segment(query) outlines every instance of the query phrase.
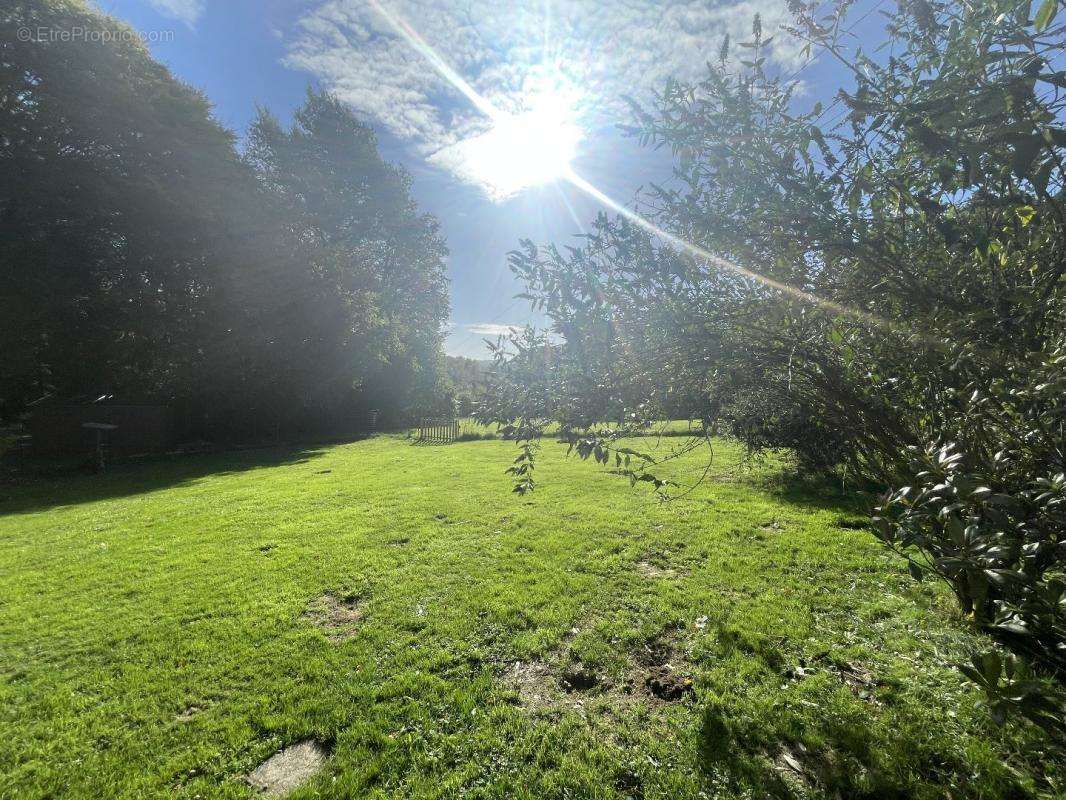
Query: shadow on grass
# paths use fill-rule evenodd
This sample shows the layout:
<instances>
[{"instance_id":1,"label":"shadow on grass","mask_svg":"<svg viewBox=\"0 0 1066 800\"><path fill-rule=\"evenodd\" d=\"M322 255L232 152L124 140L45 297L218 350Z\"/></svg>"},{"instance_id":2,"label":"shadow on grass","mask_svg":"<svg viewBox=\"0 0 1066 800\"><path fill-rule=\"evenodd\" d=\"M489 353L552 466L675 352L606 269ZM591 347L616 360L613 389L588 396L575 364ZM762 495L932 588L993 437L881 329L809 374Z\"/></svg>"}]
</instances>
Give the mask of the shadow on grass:
<instances>
[{"instance_id":1,"label":"shadow on grass","mask_svg":"<svg viewBox=\"0 0 1066 800\"><path fill-rule=\"evenodd\" d=\"M17 474L0 482L0 517L141 494L190 483L207 476L233 474L265 467L306 463L323 454L323 447L289 445L216 453L149 457L115 463L102 473L89 474L74 467L67 466L47 472Z\"/></svg>"},{"instance_id":2,"label":"shadow on grass","mask_svg":"<svg viewBox=\"0 0 1066 800\"><path fill-rule=\"evenodd\" d=\"M819 724L795 737L781 732L747 730L744 721L730 718L724 709L712 703L704 709L698 736L699 767L704 776L725 777L733 791L740 795L789 800L805 797L850 798L854 800L904 800L913 796L915 787L897 776L897 770L881 769L873 750L876 745L868 730L840 731L830 720ZM941 778L965 774L966 765L916 744L910 754L911 761L899 774L912 774L922 789L937 791ZM946 772L946 776L937 773L934 763Z\"/></svg>"},{"instance_id":3,"label":"shadow on grass","mask_svg":"<svg viewBox=\"0 0 1066 800\"><path fill-rule=\"evenodd\" d=\"M802 475L793 469L785 469L778 472L761 475L752 480L753 486L787 503L810 510L838 511L844 514L867 518L878 500L878 493L875 487L869 486L842 485L838 478Z\"/></svg>"},{"instance_id":4,"label":"shadow on grass","mask_svg":"<svg viewBox=\"0 0 1066 800\"><path fill-rule=\"evenodd\" d=\"M703 708L696 738L699 769L710 785L725 782L736 796L795 800L812 797L845 798L852 800L903 800L914 797L943 797L960 788L959 796L994 796L1012 800L1032 797L1021 775L1002 775L994 790L974 792L981 785L973 780L977 774L965 751L957 747L950 730L937 731L908 723L909 713L888 694L878 706L864 706L863 713L841 713L830 706L806 702L804 706L787 701L761 713L748 703L745 691L709 699ZM777 684L784 663L774 643L759 634L720 625L716 630L720 659L753 658L763 662L768 685ZM955 704L951 697L945 697L945 711ZM759 670L747 673L758 681Z\"/></svg>"}]
</instances>

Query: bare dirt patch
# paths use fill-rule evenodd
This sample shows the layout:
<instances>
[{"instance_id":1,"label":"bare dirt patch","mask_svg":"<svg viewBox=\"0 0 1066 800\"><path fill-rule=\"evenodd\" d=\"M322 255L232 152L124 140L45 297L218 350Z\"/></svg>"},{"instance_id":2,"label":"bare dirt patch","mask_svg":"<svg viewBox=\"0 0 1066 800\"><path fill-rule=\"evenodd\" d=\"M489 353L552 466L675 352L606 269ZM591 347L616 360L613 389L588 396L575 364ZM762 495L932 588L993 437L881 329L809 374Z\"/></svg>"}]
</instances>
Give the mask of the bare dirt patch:
<instances>
[{"instance_id":1,"label":"bare dirt patch","mask_svg":"<svg viewBox=\"0 0 1066 800\"><path fill-rule=\"evenodd\" d=\"M692 692L692 683L690 679L675 672L669 666L650 667L644 681L645 687L653 696L661 700L669 702L683 699L686 694Z\"/></svg>"},{"instance_id":2,"label":"bare dirt patch","mask_svg":"<svg viewBox=\"0 0 1066 800\"><path fill-rule=\"evenodd\" d=\"M314 741L308 740L288 747L272 756L245 777L246 782L265 797L279 798L287 795L307 782L325 766L327 755L324 749Z\"/></svg>"},{"instance_id":3,"label":"bare dirt patch","mask_svg":"<svg viewBox=\"0 0 1066 800\"><path fill-rule=\"evenodd\" d=\"M556 681L548 664L538 661L516 662L508 676L518 693L520 706L530 711L540 711L549 709L560 702L561 698Z\"/></svg>"},{"instance_id":4,"label":"bare dirt patch","mask_svg":"<svg viewBox=\"0 0 1066 800\"><path fill-rule=\"evenodd\" d=\"M643 577L654 580L659 579L671 579L677 577L677 572L671 568L659 566L646 559L643 559L636 564L636 569Z\"/></svg>"},{"instance_id":5,"label":"bare dirt patch","mask_svg":"<svg viewBox=\"0 0 1066 800\"><path fill-rule=\"evenodd\" d=\"M586 713L619 711L636 703L644 703L653 708L663 708L666 704L682 701L694 693L689 667L678 645L677 634L673 633L643 644L629 655L627 667L615 674L599 671L567 657L566 645L548 661L519 662L512 665L507 677L517 691L520 705L528 711L539 712L571 708Z\"/></svg>"},{"instance_id":6,"label":"bare dirt patch","mask_svg":"<svg viewBox=\"0 0 1066 800\"><path fill-rule=\"evenodd\" d=\"M566 666L539 661L515 662L507 677L518 692L519 705L526 710L532 712L561 711L565 709L584 711L588 699L600 696L610 685L598 674L579 663Z\"/></svg>"},{"instance_id":7,"label":"bare dirt patch","mask_svg":"<svg viewBox=\"0 0 1066 800\"><path fill-rule=\"evenodd\" d=\"M561 672L559 676L559 682L566 691L571 692L589 691L600 686L601 680L597 674L583 665L576 665Z\"/></svg>"},{"instance_id":8,"label":"bare dirt patch","mask_svg":"<svg viewBox=\"0 0 1066 800\"><path fill-rule=\"evenodd\" d=\"M175 722L180 723L185 723L189 722L201 714L203 710L201 707L194 705L190 705L175 717Z\"/></svg>"},{"instance_id":9,"label":"bare dirt patch","mask_svg":"<svg viewBox=\"0 0 1066 800\"><path fill-rule=\"evenodd\" d=\"M653 705L679 701L694 693L690 673L690 668L680 648L680 639L677 632L670 632L644 644L632 657L633 665L628 674L626 683L629 694L637 698L646 700Z\"/></svg>"},{"instance_id":10,"label":"bare dirt patch","mask_svg":"<svg viewBox=\"0 0 1066 800\"><path fill-rule=\"evenodd\" d=\"M331 641L338 642L350 639L357 634L357 624L365 615L365 603L358 598L342 597L332 593L327 593L311 602L305 615L313 624L322 629Z\"/></svg>"}]
</instances>

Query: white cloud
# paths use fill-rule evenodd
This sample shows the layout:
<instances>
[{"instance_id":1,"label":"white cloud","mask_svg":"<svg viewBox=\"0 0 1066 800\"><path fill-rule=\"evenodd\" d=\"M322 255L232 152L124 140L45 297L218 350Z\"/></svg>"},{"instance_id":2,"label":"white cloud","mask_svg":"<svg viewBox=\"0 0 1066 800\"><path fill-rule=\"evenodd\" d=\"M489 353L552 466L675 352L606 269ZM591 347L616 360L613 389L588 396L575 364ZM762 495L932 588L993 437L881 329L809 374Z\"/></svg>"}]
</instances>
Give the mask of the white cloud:
<instances>
[{"instance_id":1,"label":"white cloud","mask_svg":"<svg viewBox=\"0 0 1066 800\"><path fill-rule=\"evenodd\" d=\"M191 26L199 20L206 8L206 0L146 0L150 5L162 14Z\"/></svg>"},{"instance_id":2,"label":"white cloud","mask_svg":"<svg viewBox=\"0 0 1066 800\"><path fill-rule=\"evenodd\" d=\"M630 121L623 96L646 100L671 77L692 81L704 75L706 61L714 58L726 32L735 43L748 38L755 13L762 15L764 34L776 36L767 60L789 67L800 63L800 45L777 30L788 17L785 0L681 0L521 0L383 0L390 12L408 22L434 51L479 94L505 113L524 114L543 99L565 97L567 115L559 124L578 124L585 132L617 121ZM301 17L285 63L312 73L331 91L408 143L426 158L499 199L515 191L489 179L478 160L476 141L489 133L492 124L373 8L373 0L323 0ZM515 160L528 156L528 144L511 149ZM151 0L158 4L180 4L182 0Z\"/></svg>"},{"instance_id":3,"label":"white cloud","mask_svg":"<svg viewBox=\"0 0 1066 800\"><path fill-rule=\"evenodd\" d=\"M507 336L513 331L519 330L521 326L509 325L493 323L479 323L475 324L466 325L465 329L471 333L483 336L493 337L502 336Z\"/></svg>"},{"instance_id":4,"label":"white cloud","mask_svg":"<svg viewBox=\"0 0 1066 800\"><path fill-rule=\"evenodd\" d=\"M488 359L492 357L492 353L485 343L486 339L493 342L500 336L505 337L513 331L519 330L524 326L493 323L478 323L457 325L451 322L444 344L445 351L448 355L482 359Z\"/></svg>"}]
</instances>

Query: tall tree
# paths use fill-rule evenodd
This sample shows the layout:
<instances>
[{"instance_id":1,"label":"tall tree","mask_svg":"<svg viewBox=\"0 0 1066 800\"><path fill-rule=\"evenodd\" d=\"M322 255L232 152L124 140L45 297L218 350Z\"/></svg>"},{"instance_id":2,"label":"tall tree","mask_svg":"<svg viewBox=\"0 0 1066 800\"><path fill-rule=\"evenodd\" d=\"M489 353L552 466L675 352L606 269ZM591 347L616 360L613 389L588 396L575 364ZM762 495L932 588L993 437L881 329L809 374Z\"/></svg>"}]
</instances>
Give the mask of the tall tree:
<instances>
[{"instance_id":1,"label":"tall tree","mask_svg":"<svg viewBox=\"0 0 1066 800\"><path fill-rule=\"evenodd\" d=\"M154 394L190 379L190 371L208 337L203 327L211 292L223 293L240 253L232 230L224 226L247 204L255 183L235 154L232 135L211 120L209 104L201 94L173 79L165 68L153 61L130 29L71 0L37 0L9 5L0 16L0 247L0 338L3 342L0 393L0 408L8 413L49 390L69 394L106 389ZM99 36L37 38L37 31L72 32L93 31Z\"/></svg>"},{"instance_id":2,"label":"tall tree","mask_svg":"<svg viewBox=\"0 0 1066 800\"><path fill-rule=\"evenodd\" d=\"M208 101L153 60L130 29L74 0L20 0L0 13L0 416L10 417L42 394L79 395L112 391L176 402L186 408L201 434L247 436L271 430L337 423L360 402L397 410L438 389L442 326L448 311L443 244L436 221L417 212L405 173L382 162L372 132L329 95L312 94L287 133L263 111L251 135L247 160L237 153L234 136L214 121Z\"/></svg>"},{"instance_id":3,"label":"tall tree","mask_svg":"<svg viewBox=\"0 0 1066 800\"><path fill-rule=\"evenodd\" d=\"M337 99L325 93L309 92L306 102L295 114L293 127L285 131L267 111L261 111L250 133L247 155L265 189L283 209L290 234L304 244L315 267L317 296L288 322L314 335L325 349L316 360L314 382L323 397L335 400L360 387L366 402L391 410L428 400L441 381L443 325L449 311L444 259L447 252L436 219L420 213L410 194L410 178L404 170L381 160L374 132Z\"/></svg>"}]
</instances>

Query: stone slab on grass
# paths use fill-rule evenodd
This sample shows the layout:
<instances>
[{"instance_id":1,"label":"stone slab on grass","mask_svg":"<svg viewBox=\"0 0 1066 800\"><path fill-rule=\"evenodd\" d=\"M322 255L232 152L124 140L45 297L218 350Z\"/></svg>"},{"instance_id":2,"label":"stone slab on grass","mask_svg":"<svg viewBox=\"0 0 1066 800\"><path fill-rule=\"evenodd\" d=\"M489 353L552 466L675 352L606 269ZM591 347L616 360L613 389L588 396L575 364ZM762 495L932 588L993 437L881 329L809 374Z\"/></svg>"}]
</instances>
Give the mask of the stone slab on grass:
<instances>
[{"instance_id":1,"label":"stone slab on grass","mask_svg":"<svg viewBox=\"0 0 1066 800\"><path fill-rule=\"evenodd\" d=\"M264 797L279 798L287 795L307 782L324 767L326 760L326 752L315 742L309 740L292 745L273 755L247 776L247 782Z\"/></svg>"}]
</instances>

